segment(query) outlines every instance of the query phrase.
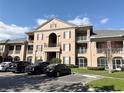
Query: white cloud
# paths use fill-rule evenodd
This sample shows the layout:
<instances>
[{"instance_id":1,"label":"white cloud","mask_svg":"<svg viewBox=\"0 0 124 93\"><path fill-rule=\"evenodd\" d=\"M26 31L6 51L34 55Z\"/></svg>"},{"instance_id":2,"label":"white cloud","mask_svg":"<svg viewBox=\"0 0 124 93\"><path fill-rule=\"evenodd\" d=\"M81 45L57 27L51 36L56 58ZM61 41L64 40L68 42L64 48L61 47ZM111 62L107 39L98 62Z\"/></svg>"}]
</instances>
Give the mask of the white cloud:
<instances>
[{"instance_id":1,"label":"white cloud","mask_svg":"<svg viewBox=\"0 0 124 93\"><path fill-rule=\"evenodd\" d=\"M18 26L14 24L9 24L11 25L7 24L3 23L5 22L0 21L0 39L6 39L19 38L24 37L25 33L26 32L30 30L30 28L28 27L24 27Z\"/></svg>"},{"instance_id":2,"label":"white cloud","mask_svg":"<svg viewBox=\"0 0 124 93\"><path fill-rule=\"evenodd\" d=\"M90 18L86 17L81 18L81 17L78 16L76 17L72 20L67 21L69 22L77 25L85 25L83 26L91 25L91 23Z\"/></svg>"},{"instance_id":3,"label":"white cloud","mask_svg":"<svg viewBox=\"0 0 124 93\"><path fill-rule=\"evenodd\" d=\"M36 21L38 25L40 25L46 22L48 20L44 19L37 19Z\"/></svg>"},{"instance_id":4,"label":"white cloud","mask_svg":"<svg viewBox=\"0 0 124 93\"><path fill-rule=\"evenodd\" d=\"M109 18L104 18L100 20L100 23L103 24L107 23L109 20Z\"/></svg>"}]
</instances>

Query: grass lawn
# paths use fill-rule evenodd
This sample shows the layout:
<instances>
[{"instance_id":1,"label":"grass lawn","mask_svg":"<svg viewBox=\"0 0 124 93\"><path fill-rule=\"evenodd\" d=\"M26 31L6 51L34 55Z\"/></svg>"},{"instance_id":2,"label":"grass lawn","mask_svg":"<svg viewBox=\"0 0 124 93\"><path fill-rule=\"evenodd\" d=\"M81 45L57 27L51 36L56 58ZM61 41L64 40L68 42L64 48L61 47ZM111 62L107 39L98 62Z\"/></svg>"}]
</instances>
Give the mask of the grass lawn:
<instances>
[{"instance_id":1,"label":"grass lawn","mask_svg":"<svg viewBox=\"0 0 124 93\"><path fill-rule=\"evenodd\" d=\"M89 87L96 88L99 90L99 89L104 90L109 90L122 91L123 90L124 92L124 80L119 80L115 79L117 80L108 78L102 78L104 79L95 80L88 83Z\"/></svg>"},{"instance_id":2,"label":"grass lawn","mask_svg":"<svg viewBox=\"0 0 124 93\"><path fill-rule=\"evenodd\" d=\"M98 70L100 71L93 70L89 70L82 68L73 68L71 69L73 73L74 72L75 72L89 74L93 74L98 75L107 76L119 78L124 78L124 72L120 72L122 71L118 72L114 72L110 74L109 75L108 71L102 71Z\"/></svg>"}]
</instances>

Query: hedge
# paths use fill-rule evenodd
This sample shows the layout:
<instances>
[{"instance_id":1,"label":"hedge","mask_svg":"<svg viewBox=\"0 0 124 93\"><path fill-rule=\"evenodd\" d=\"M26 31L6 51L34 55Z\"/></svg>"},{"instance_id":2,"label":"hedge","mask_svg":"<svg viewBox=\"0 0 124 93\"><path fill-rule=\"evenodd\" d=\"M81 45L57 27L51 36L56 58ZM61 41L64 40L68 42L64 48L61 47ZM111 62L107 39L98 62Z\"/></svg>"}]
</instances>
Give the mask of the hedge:
<instances>
[{"instance_id":1,"label":"hedge","mask_svg":"<svg viewBox=\"0 0 124 93\"><path fill-rule=\"evenodd\" d=\"M70 68L78 68L78 66L76 65L70 64L66 64L66 66L68 66Z\"/></svg>"},{"instance_id":2,"label":"hedge","mask_svg":"<svg viewBox=\"0 0 124 93\"><path fill-rule=\"evenodd\" d=\"M88 70L105 70L105 67L87 67Z\"/></svg>"}]
</instances>

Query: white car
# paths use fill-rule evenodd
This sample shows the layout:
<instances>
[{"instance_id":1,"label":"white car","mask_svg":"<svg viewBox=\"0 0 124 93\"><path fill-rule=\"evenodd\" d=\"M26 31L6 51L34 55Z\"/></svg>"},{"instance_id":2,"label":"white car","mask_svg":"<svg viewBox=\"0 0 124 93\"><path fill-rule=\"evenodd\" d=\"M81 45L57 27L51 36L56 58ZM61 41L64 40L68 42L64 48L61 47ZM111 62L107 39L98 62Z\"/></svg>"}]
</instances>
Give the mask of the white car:
<instances>
[{"instance_id":1,"label":"white car","mask_svg":"<svg viewBox=\"0 0 124 93\"><path fill-rule=\"evenodd\" d=\"M0 65L0 71L8 71L8 69L10 66L11 62L2 62Z\"/></svg>"}]
</instances>

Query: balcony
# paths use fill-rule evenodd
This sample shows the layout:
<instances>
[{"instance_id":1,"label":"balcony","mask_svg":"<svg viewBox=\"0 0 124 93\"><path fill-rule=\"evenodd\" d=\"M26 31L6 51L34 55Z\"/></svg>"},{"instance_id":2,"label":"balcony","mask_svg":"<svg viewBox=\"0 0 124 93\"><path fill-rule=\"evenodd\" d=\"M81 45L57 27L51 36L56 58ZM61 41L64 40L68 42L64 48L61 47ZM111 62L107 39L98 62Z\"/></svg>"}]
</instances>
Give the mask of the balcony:
<instances>
[{"instance_id":1,"label":"balcony","mask_svg":"<svg viewBox=\"0 0 124 93\"><path fill-rule=\"evenodd\" d=\"M15 50L15 54L20 54L20 50Z\"/></svg>"},{"instance_id":2,"label":"balcony","mask_svg":"<svg viewBox=\"0 0 124 93\"><path fill-rule=\"evenodd\" d=\"M97 53L104 53L102 54L106 53L106 48L97 48L96 51L97 49Z\"/></svg>"},{"instance_id":3,"label":"balcony","mask_svg":"<svg viewBox=\"0 0 124 93\"><path fill-rule=\"evenodd\" d=\"M111 48L111 52L114 54L119 54L123 53L123 48ZM102 53L103 54L107 53L107 48L97 48L97 53Z\"/></svg>"},{"instance_id":4,"label":"balcony","mask_svg":"<svg viewBox=\"0 0 124 93\"><path fill-rule=\"evenodd\" d=\"M27 50L28 55L29 54L32 54L33 52L33 50Z\"/></svg>"},{"instance_id":5,"label":"balcony","mask_svg":"<svg viewBox=\"0 0 124 93\"><path fill-rule=\"evenodd\" d=\"M76 40L77 38L77 43L82 43L87 41L87 36L77 36Z\"/></svg>"},{"instance_id":6,"label":"balcony","mask_svg":"<svg viewBox=\"0 0 124 93\"><path fill-rule=\"evenodd\" d=\"M35 41L33 40L28 40L28 43L33 43Z\"/></svg>"},{"instance_id":7,"label":"balcony","mask_svg":"<svg viewBox=\"0 0 124 93\"><path fill-rule=\"evenodd\" d=\"M77 53L82 54L86 53L87 51L87 49L83 48L85 49L77 49Z\"/></svg>"},{"instance_id":8,"label":"balcony","mask_svg":"<svg viewBox=\"0 0 124 93\"><path fill-rule=\"evenodd\" d=\"M55 44L47 45L49 44L44 44L44 51L47 52L60 52L60 44Z\"/></svg>"},{"instance_id":9,"label":"balcony","mask_svg":"<svg viewBox=\"0 0 124 93\"><path fill-rule=\"evenodd\" d=\"M112 53L117 54L122 54L123 52L123 48L112 48Z\"/></svg>"},{"instance_id":10,"label":"balcony","mask_svg":"<svg viewBox=\"0 0 124 93\"><path fill-rule=\"evenodd\" d=\"M9 54L13 54L15 52L13 50L9 50Z\"/></svg>"}]
</instances>

